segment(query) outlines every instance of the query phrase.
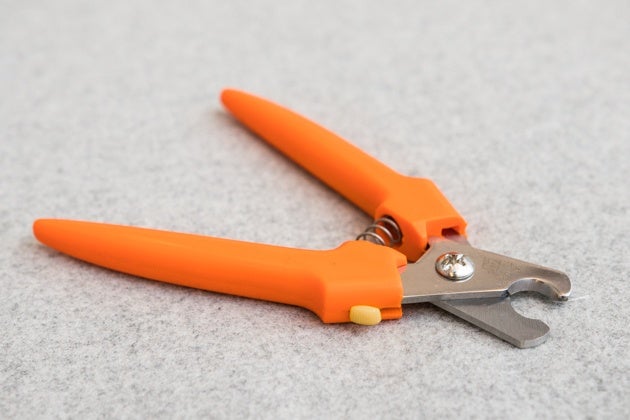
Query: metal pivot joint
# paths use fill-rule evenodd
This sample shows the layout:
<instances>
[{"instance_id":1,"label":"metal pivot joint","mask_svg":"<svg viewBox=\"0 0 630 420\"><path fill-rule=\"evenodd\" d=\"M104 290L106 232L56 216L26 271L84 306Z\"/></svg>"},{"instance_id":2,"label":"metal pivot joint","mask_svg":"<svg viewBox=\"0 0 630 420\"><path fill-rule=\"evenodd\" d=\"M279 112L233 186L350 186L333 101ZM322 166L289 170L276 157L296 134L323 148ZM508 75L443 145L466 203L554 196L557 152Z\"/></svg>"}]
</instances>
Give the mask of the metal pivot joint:
<instances>
[{"instance_id":1,"label":"metal pivot joint","mask_svg":"<svg viewBox=\"0 0 630 420\"><path fill-rule=\"evenodd\" d=\"M443 277L449 280L456 281L464 281L470 278L474 273L474 264L471 258L464 254L455 252L448 252L437 258L435 265L436 271Z\"/></svg>"}]
</instances>

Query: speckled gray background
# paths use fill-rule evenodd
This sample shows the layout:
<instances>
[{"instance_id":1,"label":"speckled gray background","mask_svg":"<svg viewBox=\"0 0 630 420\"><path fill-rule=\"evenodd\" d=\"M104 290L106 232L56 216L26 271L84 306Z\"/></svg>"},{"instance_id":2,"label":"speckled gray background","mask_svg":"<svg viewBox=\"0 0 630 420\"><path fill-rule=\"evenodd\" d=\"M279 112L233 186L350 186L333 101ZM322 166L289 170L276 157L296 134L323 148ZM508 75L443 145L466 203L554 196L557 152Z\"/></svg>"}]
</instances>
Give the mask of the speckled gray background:
<instances>
[{"instance_id":1,"label":"speckled gray background","mask_svg":"<svg viewBox=\"0 0 630 420\"><path fill-rule=\"evenodd\" d=\"M3 0L0 7L0 418L165 418L174 417L243 418L626 418L630 417L628 345L629 297L630 5L627 1L429 2L335 1L55 2ZM297 247L327 249L353 237L367 225L369 218L245 131L223 112L217 97L225 85L250 90L295 109L334 130L402 173L433 178L468 221L470 241L481 247L568 271L574 283L575 299L563 305L526 297L515 299L520 312L546 320L553 328L549 341L536 349L519 350L427 304L407 308L403 319L368 328L351 325L325 325L304 309L186 289L133 278L74 261L38 244L31 234L31 222L38 217L65 217L145 226Z\"/></svg>"}]
</instances>

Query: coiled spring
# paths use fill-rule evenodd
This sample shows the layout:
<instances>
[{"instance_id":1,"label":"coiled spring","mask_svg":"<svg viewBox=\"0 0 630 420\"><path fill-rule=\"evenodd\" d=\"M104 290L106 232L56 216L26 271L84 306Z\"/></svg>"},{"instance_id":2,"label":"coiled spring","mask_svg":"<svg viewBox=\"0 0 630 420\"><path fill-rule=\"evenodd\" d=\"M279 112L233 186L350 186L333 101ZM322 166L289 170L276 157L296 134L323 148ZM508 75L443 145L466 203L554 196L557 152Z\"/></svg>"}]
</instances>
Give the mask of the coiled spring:
<instances>
[{"instance_id":1,"label":"coiled spring","mask_svg":"<svg viewBox=\"0 0 630 420\"><path fill-rule=\"evenodd\" d=\"M399 226L390 216L383 216L367 227L362 233L357 236L356 240L365 240L380 245L391 247L393 247L401 243L402 239L402 234Z\"/></svg>"}]
</instances>

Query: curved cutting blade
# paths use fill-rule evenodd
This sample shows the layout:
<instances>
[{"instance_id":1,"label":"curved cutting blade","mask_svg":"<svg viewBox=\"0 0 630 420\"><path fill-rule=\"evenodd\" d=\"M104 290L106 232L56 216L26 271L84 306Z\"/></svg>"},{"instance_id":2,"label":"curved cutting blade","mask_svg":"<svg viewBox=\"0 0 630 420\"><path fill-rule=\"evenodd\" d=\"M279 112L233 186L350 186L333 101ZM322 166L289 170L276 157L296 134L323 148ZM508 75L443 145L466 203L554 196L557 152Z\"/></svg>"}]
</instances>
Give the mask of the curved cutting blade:
<instances>
[{"instance_id":1,"label":"curved cutting blade","mask_svg":"<svg viewBox=\"0 0 630 420\"><path fill-rule=\"evenodd\" d=\"M483 329L517 347L522 348L534 347L546 341L550 330L548 326L542 321L525 317L516 312L512 306L510 297L496 298L482 299L437 301L433 304Z\"/></svg>"},{"instance_id":2,"label":"curved cutting blade","mask_svg":"<svg viewBox=\"0 0 630 420\"><path fill-rule=\"evenodd\" d=\"M403 291L403 303L425 302L429 301L492 298L503 297L524 291L536 292L557 300L566 300L571 293L571 283L567 275L559 271L475 248L467 243L440 238L432 238L430 247L417 263L408 265L406 270L402 273ZM454 264L466 261L474 266L472 273L463 279L449 278L437 271L436 264L447 254L464 256L464 259L454 260Z\"/></svg>"},{"instance_id":3,"label":"curved cutting blade","mask_svg":"<svg viewBox=\"0 0 630 420\"><path fill-rule=\"evenodd\" d=\"M462 236L448 239L442 238L432 239L430 249L414 264L410 264L402 275L404 294L403 303L429 302L483 329L520 348L532 347L545 342L550 328L542 321L525 317L514 310L511 304L510 295L525 291L533 291L557 300L566 300L571 292L571 283L568 277L562 272L508 257L474 248Z\"/></svg>"}]
</instances>

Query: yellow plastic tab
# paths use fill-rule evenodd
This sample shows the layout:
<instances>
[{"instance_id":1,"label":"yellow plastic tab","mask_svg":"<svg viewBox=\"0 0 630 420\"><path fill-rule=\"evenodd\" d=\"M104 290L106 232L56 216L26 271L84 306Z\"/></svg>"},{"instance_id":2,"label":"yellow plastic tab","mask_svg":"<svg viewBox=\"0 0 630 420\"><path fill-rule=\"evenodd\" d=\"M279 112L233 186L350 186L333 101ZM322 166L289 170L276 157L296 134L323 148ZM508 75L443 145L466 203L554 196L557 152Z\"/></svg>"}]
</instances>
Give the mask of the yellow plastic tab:
<instances>
[{"instance_id":1,"label":"yellow plastic tab","mask_svg":"<svg viewBox=\"0 0 630 420\"><path fill-rule=\"evenodd\" d=\"M382 318L381 316L381 312L379 308L365 305L358 305L351 307L349 317L351 322L362 325L375 325L381 322Z\"/></svg>"}]
</instances>

